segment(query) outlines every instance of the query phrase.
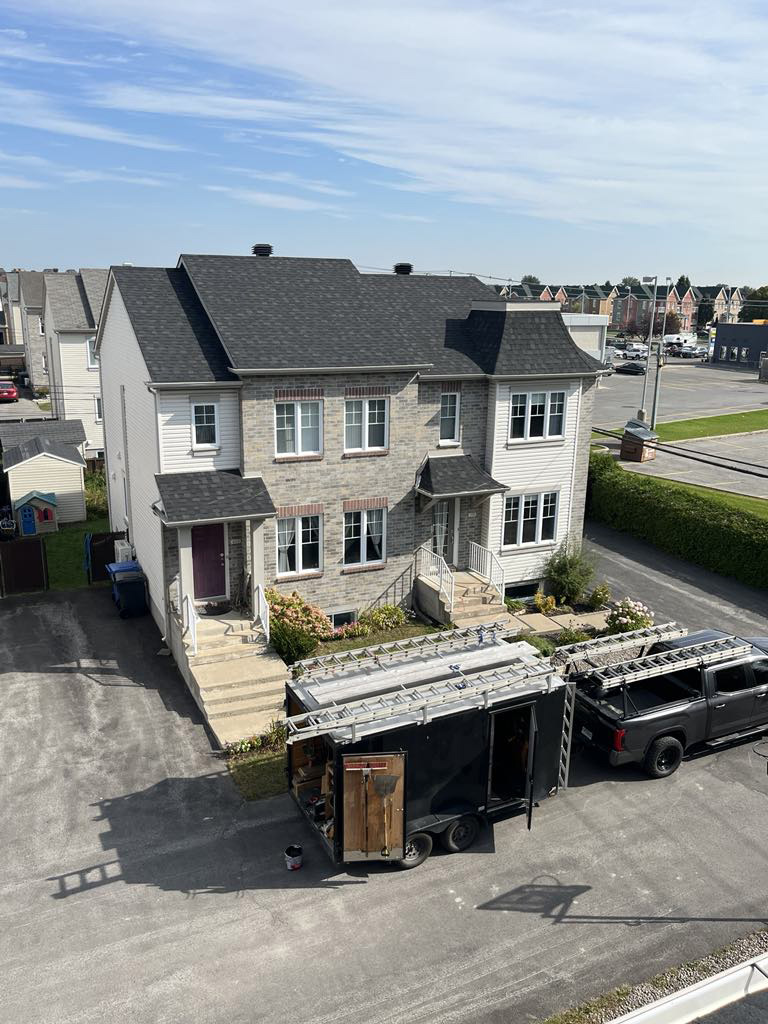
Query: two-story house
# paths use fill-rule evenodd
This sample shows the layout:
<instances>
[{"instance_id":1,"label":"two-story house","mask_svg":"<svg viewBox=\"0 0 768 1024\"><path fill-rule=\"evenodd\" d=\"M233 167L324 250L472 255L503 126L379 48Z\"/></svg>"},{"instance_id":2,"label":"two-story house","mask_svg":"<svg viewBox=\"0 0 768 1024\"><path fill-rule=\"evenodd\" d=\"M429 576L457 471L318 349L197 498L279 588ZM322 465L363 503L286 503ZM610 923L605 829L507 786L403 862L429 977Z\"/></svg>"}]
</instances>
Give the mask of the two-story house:
<instances>
[{"instance_id":1,"label":"two-story house","mask_svg":"<svg viewBox=\"0 0 768 1024\"><path fill-rule=\"evenodd\" d=\"M44 323L49 383L53 415L59 420L76 419L83 423L86 433L85 457L93 467L104 457L103 415L99 366L95 348L97 327L109 271L102 269L83 269L79 272L46 273L44 280Z\"/></svg>"},{"instance_id":2,"label":"two-story house","mask_svg":"<svg viewBox=\"0 0 768 1024\"><path fill-rule=\"evenodd\" d=\"M152 612L209 721L220 737L253 727L254 693L225 712L212 694L232 685L232 647L264 623L263 587L299 592L340 624L355 619L361 610L381 602L413 602L442 622L455 619L475 581L503 615L502 595L537 589L547 556L569 535L581 537L594 385L603 368L573 343L555 303L510 302L473 277L415 276L400 264L398 274L361 274L349 260L182 255L175 269L118 267L111 269L97 340L104 408L106 462L112 527L126 530L148 579ZM215 627L204 614L225 600L242 610L209 657L199 639Z\"/></svg>"},{"instance_id":3,"label":"two-story house","mask_svg":"<svg viewBox=\"0 0 768 1024\"><path fill-rule=\"evenodd\" d=\"M43 316L44 294L44 273L36 271L20 271L18 275L19 285L19 310L25 356L26 374L33 389L48 387L48 376L46 362L44 321Z\"/></svg>"}]
</instances>

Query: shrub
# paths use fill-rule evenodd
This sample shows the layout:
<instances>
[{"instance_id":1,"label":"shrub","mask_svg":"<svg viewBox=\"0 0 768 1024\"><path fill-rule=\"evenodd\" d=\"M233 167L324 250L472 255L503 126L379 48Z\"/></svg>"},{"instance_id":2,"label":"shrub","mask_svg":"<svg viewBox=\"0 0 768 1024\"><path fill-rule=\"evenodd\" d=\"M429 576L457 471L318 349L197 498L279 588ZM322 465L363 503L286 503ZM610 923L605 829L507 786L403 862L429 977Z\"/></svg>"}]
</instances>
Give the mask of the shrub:
<instances>
[{"instance_id":1,"label":"shrub","mask_svg":"<svg viewBox=\"0 0 768 1024\"><path fill-rule=\"evenodd\" d=\"M337 628L334 633L334 637L338 639L348 638L367 637L371 632L371 628L365 621L359 620L358 621L345 624Z\"/></svg>"},{"instance_id":2,"label":"shrub","mask_svg":"<svg viewBox=\"0 0 768 1024\"><path fill-rule=\"evenodd\" d=\"M579 644L589 639L589 633L585 633L583 629L575 629L570 626L566 626L565 629L561 629L554 640L555 647L565 647L569 644Z\"/></svg>"},{"instance_id":3,"label":"shrub","mask_svg":"<svg viewBox=\"0 0 768 1024\"><path fill-rule=\"evenodd\" d=\"M543 657L548 657L552 655L555 649L554 643L549 639L542 636L524 634L520 634L513 638L513 642L518 642L523 641L535 647Z\"/></svg>"},{"instance_id":4,"label":"shrub","mask_svg":"<svg viewBox=\"0 0 768 1024\"><path fill-rule=\"evenodd\" d=\"M406 621L406 614L401 607L393 605L383 605L367 610L360 615L359 622L367 625L370 631L386 631L395 629L404 625Z\"/></svg>"},{"instance_id":5,"label":"shrub","mask_svg":"<svg viewBox=\"0 0 768 1024\"><path fill-rule=\"evenodd\" d=\"M270 618L272 622L279 622L295 628L319 641L332 639L334 635L333 627L329 618L318 608L310 604L296 592L289 595L284 595L273 589L269 588L264 592L270 608Z\"/></svg>"},{"instance_id":6,"label":"shrub","mask_svg":"<svg viewBox=\"0 0 768 1024\"><path fill-rule=\"evenodd\" d=\"M639 601L634 601L629 598L624 598L611 610L606 619L606 630L608 634L614 634L623 633L652 626L654 620L653 613Z\"/></svg>"},{"instance_id":7,"label":"shrub","mask_svg":"<svg viewBox=\"0 0 768 1024\"><path fill-rule=\"evenodd\" d=\"M600 583L594 588L587 601L589 607L593 610L598 610L604 607L610 603L612 596L610 588L606 583Z\"/></svg>"},{"instance_id":8,"label":"shrub","mask_svg":"<svg viewBox=\"0 0 768 1024\"><path fill-rule=\"evenodd\" d=\"M768 521L745 510L730 507L704 493L692 491L625 470L605 453L595 453L590 459L589 510L591 517L653 544L671 554L723 575L735 578L749 585L765 588L768 583Z\"/></svg>"},{"instance_id":9,"label":"shrub","mask_svg":"<svg viewBox=\"0 0 768 1024\"><path fill-rule=\"evenodd\" d=\"M286 727L284 722L274 719L270 723L265 733L245 738L238 741L224 743L223 751L226 757L231 757L235 755L263 751L281 752L285 750L286 736Z\"/></svg>"},{"instance_id":10,"label":"shrub","mask_svg":"<svg viewBox=\"0 0 768 1024\"><path fill-rule=\"evenodd\" d=\"M522 600L505 597L504 602L507 609L510 613L516 613L525 611L527 607L526 603Z\"/></svg>"},{"instance_id":11,"label":"shrub","mask_svg":"<svg viewBox=\"0 0 768 1024\"><path fill-rule=\"evenodd\" d=\"M539 591L534 595L534 605L539 612L546 615L552 614L556 608L556 600L554 596L545 595L543 592Z\"/></svg>"},{"instance_id":12,"label":"shrub","mask_svg":"<svg viewBox=\"0 0 768 1024\"><path fill-rule=\"evenodd\" d=\"M108 503L105 473L102 471L84 473L85 494L87 515L90 518L100 518L108 515Z\"/></svg>"},{"instance_id":13,"label":"shrub","mask_svg":"<svg viewBox=\"0 0 768 1024\"><path fill-rule=\"evenodd\" d=\"M318 645L318 639L302 627L276 618L270 625L270 640L276 652L286 663L290 665L311 655Z\"/></svg>"},{"instance_id":14,"label":"shrub","mask_svg":"<svg viewBox=\"0 0 768 1024\"><path fill-rule=\"evenodd\" d=\"M547 561L544 570L545 576L558 604L576 604L581 600L587 587L593 578L595 570L591 560L587 558L573 540L567 538Z\"/></svg>"}]
</instances>

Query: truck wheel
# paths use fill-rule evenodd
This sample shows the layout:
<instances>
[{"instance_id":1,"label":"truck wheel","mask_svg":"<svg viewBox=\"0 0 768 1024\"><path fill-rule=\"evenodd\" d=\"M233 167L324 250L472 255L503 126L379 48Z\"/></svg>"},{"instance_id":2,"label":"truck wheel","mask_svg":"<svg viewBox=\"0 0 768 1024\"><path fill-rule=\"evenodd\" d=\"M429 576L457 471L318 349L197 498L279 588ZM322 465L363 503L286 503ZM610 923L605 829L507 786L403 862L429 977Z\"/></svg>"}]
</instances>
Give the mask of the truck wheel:
<instances>
[{"instance_id":1,"label":"truck wheel","mask_svg":"<svg viewBox=\"0 0 768 1024\"><path fill-rule=\"evenodd\" d=\"M399 866L403 869L409 869L417 867L423 863L429 856L432 850L433 844L432 836L427 833L414 833L407 837L405 846L403 859L399 862Z\"/></svg>"},{"instance_id":2,"label":"truck wheel","mask_svg":"<svg viewBox=\"0 0 768 1024\"><path fill-rule=\"evenodd\" d=\"M466 815L452 822L440 836L440 842L444 849L450 853L460 852L470 847L477 838L479 831L479 824L477 818L471 815Z\"/></svg>"},{"instance_id":3,"label":"truck wheel","mask_svg":"<svg viewBox=\"0 0 768 1024\"><path fill-rule=\"evenodd\" d=\"M675 737L661 737L652 743L644 761L644 770L653 778L664 778L674 773L680 765L684 754L684 749L681 743Z\"/></svg>"}]
</instances>

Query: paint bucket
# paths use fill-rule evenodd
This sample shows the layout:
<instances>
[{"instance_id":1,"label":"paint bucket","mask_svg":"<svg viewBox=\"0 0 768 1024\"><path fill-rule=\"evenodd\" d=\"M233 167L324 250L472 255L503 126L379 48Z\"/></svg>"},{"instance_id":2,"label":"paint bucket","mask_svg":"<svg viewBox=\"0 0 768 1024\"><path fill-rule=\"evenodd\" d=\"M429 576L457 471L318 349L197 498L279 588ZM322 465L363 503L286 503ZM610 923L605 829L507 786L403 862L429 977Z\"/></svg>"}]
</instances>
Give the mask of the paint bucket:
<instances>
[{"instance_id":1,"label":"paint bucket","mask_svg":"<svg viewBox=\"0 0 768 1024\"><path fill-rule=\"evenodd\" d=\"M301 845L291 845L286 848L284 855L285 857L286 868L290 871L299 870L302 865L303 852Z\"/></svg>"}]
</instances>

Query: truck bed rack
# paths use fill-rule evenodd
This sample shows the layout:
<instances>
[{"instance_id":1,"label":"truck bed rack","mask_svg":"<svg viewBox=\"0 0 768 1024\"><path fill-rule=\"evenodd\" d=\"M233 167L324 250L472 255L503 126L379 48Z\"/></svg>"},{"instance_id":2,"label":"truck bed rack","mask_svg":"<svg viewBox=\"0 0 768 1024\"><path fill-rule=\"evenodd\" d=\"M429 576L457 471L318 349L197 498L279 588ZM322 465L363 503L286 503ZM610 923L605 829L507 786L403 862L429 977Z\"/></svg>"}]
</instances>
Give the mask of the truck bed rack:
<instances>
[{"instance_id":1,"label":"truck bed rack","mask_svg":"<svg viewBox=\"0 0 768 1024\"><path fill-rule=\"evenodd\" d=\"M533 657L516 659L502 668L472 676L465 676L460 673L449 679L417 687L401 689L359 700L336 704L286 718L287 743L342 730L350 730L350 742L357 742L359 727L383 721L407 718L405 724L427 724L437 711L455 713L479 706L489 707L495 694L500 699L518 692L551 690L554 681L563 686L563 680L555 674L548 662Z\"/></svg>"},{"instance_id":2,"label":"truck bed rack","mask_svg":"<svg viewBox=\"0 0 768 1024\"><path fill-rule=\"evenodd\" d=\"M604 690L623 686L629 683L665 674L670 671L678 671L748 655L752 649L751 645L735 637L726 637L654 654L598 669L589 670L583 674L583 678L589 681L598 683Z\"/></svg>"},{"instance_id":3,"label":"truck bed rack","mask_svg":"<svg viewBox=\"0 0 768 1024\"><path fill-rule=\"evenodd\" d=\"M552 657L552 663L568 671L575 662L582 661L588 665L593 664L592 658L610 655L642 645L648 647L660 642L679 638L687 635L687 628L678 626L674 621L663 624L640 629L621 634L600 637L558 648Z\"/></svg>"}]
</instances>

